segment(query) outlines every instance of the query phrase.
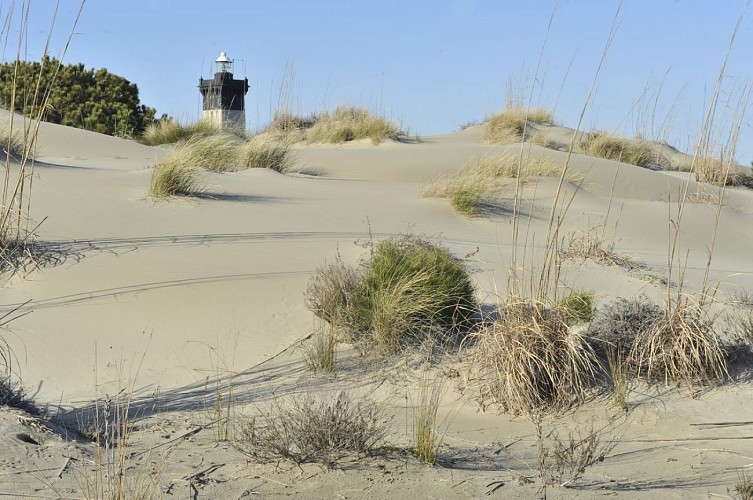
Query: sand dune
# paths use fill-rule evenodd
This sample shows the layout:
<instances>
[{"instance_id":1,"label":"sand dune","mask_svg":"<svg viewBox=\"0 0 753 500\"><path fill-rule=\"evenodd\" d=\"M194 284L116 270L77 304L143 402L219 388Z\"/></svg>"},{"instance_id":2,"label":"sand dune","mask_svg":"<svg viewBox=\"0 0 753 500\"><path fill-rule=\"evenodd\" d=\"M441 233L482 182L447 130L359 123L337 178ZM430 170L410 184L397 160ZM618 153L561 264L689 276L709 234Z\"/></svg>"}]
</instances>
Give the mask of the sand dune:
<instances>
[{"instance_id":1,"label":"sand dune","mask_svg":"<svg viewBox=\"0 0 753 500\"><path fill-rule=\"evenodd\" d=\"M487 154L521 154L521 145L491 146L483 143L480 126L414 143L296 146L295 169L288 176L265 170L201 175L207 197L156 201L145 197L152 167L167 151L99 134L43 123L40 127L31 214L50 263L6 281L0 312L29 312L11 323L6 338L18 358L15 367L37 401L62 408L70 416L85 409L96 393L111 395L130 373L143 419L132 445L145 448L204 424L209 417L199 409L211 403L211 380L226 369L237 372L237 396L247 402L269 398L273 387L283 395L311 383L301 370L300 351L292 347L315 328L314 316L304 306L304 292L315 269L340 254L347 263L357 263L367 250L358 244L402 232L430 235L447 246L473 270L480 300L490 306L504 287L512 242L509 217L504 214L469 220L453 212L446 200L420 198L421 188L437 175L453 172ZM162 480L188 491L184 477L202 464L223 464L213 481L203 483L201 497L238 498L255 487L265 499L289 494L325 499L340 491L349 498L407 497L412 495L469 498L487 493L493 480L508 483L494 493L503 498L529 498L537 487L519 478L533 475L533 427L528 421L478 411L470 396L451 390L442 411L451 415L444 466L435 469L383 458L359 470L337 473L310 468L247 466L244 455L223 444L216 447L207 432L176 446ZM723 496L736 479L736 471L750 462L753 447L744 430L693 427L703 422L748 421L753 391L748 383L712 391L693 401L682 391L648 389L635 395L635 411L612 457L589 470L579 490L558 489L553 496L591 498L611 493L624 498ZM658 301L666 289L645 279L645 275L667 273L668 220L684 183L680 176L575 154L570 165L585 177L581 188L568 187L573 199L562 232L584 231L604 225L617 250L647 266L636 271L572 261L567 269L574 287L596 291L598 302L645 293ZM752 231L753 191L736 189L726 192L711 278L723 291L753 287ZM700 286L716 214L714 204L695 202L687 204L680 242L688 257L688 291ZM376 379L392 368L376 367L370 372L354 368L335 380L322 382L330 390L357 385L374 392L396 417L393 439L402 444L407 438L405 398L407 381L384 385ZM533 200L531 230L540 245L557 181L544 179L526 186L525 195ZM29 468L61 467L67 453L89 454L85 446L49 441L45 458L35 457ZM34 445L15 441L15 450L0 467L4 474L23 469L22 451ZM568 154L526 145L523 155L542 155L561 164ZM595 402L564 422L612 411L605 402ZM7 414L0 425L3 439L14 439L20 428ZM25 476L14 491L24 495L45 482ZM74 487L75 481L62 475L49 481ZM690 182L690 193L714 190ZM351 352L353 368L363 363Z\"/></svg>"}]
</instances>

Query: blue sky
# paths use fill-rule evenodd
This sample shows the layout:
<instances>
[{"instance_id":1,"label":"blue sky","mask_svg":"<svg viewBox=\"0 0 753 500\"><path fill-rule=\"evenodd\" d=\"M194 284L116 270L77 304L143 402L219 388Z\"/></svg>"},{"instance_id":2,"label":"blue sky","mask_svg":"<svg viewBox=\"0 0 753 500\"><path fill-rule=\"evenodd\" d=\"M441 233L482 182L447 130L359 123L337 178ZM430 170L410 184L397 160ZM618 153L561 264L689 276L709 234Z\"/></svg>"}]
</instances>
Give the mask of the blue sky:
<instances>
[{"instance_id":1,"label":"blue sky","mask_svg":"<svg viewBox=\"0 0 753 500\"><path fill-rule=\"evenodd\" d=\"M532 82L555 1L459 0L383 0L379 2L355 0L228 0L215 2L187 0L88 0L64 62L103 67L138 84L142 102L186 122L200 117L199 77L211 77L218 52L225 51L235 60L235 77L248 77L251 87L247 99L247 121L251 130L265 125L281 99L288 102L294 112L304 114L342 103L368 106L380 110L412 132L427 135L454 131L463 123L479 119L504 107L510 78L519 88ZM659 136L665 117L671 116L669 141L683 150L691 149L735 26L747 0L626 0L619 14L616 36L609 50L582 127ZM560 124L575 126L619 4L616 0L561 0L555 14L535 86L534 103L553 108ZM722 113L728 115L737 107L744 88L753 82L753 7L744 18L724 76ZM32 4L28 59L40 57L53 2L38 1ZM58 54L80 3L75 0L62 0L50 53ZM753 130L747 118L736 157L747 165L753 158Z\"/></svg>"}]
</instances>

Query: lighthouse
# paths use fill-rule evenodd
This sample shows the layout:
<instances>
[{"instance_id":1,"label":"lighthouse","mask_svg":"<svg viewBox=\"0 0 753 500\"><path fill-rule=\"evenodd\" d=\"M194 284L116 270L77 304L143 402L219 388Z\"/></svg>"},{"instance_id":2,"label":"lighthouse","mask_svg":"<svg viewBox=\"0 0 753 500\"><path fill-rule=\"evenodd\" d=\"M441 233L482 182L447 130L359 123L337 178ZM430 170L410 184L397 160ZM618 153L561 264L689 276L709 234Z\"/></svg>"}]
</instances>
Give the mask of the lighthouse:
<instances>
[{"instance_id":1,"label":"lighthouse","mask_svg":"<svg viewBox=\"0 0 753 500\"><path fill-rule=\"evenodd\" d=\"M215 124L221 128L233 128L245 130L245 95L249 88L248 79L239 80L233 78L233 61L229 59L226 52L221 52L215 63L215 73L213 78L207 80L200 78L199 87L203 100L203 119Z\"/></svg>"}]
</instances>

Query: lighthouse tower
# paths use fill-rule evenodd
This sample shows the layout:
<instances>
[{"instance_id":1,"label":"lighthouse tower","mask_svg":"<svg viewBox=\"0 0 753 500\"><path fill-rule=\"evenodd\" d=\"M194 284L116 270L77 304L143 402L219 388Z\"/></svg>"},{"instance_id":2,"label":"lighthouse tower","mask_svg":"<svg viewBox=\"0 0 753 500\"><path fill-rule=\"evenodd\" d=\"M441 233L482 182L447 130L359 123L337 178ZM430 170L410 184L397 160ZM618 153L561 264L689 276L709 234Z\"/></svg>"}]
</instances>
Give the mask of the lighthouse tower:
<instances>
[{"instance_id":1,"label":"lighthouse tower","mask_svg":"<svg viewBox=\"0 0 753 500\"><path fill-rule=\"evenodd\" d=\"M215 63L215 73L213 79L205 80L200 77L199 88L203 98L203 118L223 128L233 128L245 130L245 95L249 88L248 79L240 80L233 79L232 67L233 63L225 52L221 52Z\"/></svg>"}]
</instances>

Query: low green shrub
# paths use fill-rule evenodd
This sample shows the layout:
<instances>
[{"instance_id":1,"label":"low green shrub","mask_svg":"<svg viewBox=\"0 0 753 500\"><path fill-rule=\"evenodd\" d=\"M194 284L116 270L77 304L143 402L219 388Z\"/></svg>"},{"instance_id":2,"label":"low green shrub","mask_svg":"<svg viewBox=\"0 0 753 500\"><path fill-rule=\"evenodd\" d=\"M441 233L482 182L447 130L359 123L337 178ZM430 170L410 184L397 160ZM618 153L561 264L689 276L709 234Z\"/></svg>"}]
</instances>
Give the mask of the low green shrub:
<instances>
[{"instance_id":1,"label":"low green shrub","mask_svg":"<svg viewBox=\"0 0 753 500\"><path fill-rule=\"evenodd\" d=\"M559 306L566 314L571 322L576 323L587 323L592 320L593 312L593 306L594 294L591 292L574 292L569 294L560 301Z\"/></svg>"},{"instance_id":2,"label":"low green shrub","mask_svg":"<svg viewBox=\"0 0 753 500\"><path fill-rule=\"evenodd\" d=\"M415 342L419 342L437 333L453 333L469 321L477 309L472 282L468 270L444 248L414 236L405 235L383 240L375 245L371 257L357 270L338 263L320 268L312 279L306 294L307 307L318 316L336 327L340 335L363 346L371 346L383 352L395 351Z\"/></svg>"}]
</instances>

